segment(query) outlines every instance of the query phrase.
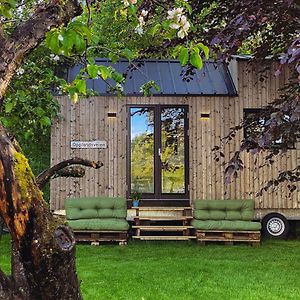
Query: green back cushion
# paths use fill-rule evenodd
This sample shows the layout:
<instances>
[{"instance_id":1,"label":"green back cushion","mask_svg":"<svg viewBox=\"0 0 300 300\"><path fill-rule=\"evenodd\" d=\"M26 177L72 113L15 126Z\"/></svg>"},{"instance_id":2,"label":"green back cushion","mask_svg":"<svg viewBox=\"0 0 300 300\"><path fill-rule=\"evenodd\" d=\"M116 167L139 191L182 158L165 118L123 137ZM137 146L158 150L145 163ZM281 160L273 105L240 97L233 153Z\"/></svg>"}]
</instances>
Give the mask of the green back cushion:
<instances>
[{"instance_id":1,"label":"green back cushion","mask_svg":"<svg viewBox=\"0 0 300 300\"><path fill-rule=\"evenodd\" d=\"M252 200L195 200L194 219L205 220L243 220L248 221L253 220L254 214L254 201Z\"/></svg>"},{"instance_id":2,"label":"green back cushion","mask_svg":"<svg viewBox=\"0 0 300 300\"><path fill-rule=\"evenodd\" d=\"M67 199L65 203L66 215L68 220L88 219L97 218L116 218L125 219L127 214L126 199L121 197L117 198L103 197L83 197L81 198L73 198Z\"/></svg>"}]
</instances>

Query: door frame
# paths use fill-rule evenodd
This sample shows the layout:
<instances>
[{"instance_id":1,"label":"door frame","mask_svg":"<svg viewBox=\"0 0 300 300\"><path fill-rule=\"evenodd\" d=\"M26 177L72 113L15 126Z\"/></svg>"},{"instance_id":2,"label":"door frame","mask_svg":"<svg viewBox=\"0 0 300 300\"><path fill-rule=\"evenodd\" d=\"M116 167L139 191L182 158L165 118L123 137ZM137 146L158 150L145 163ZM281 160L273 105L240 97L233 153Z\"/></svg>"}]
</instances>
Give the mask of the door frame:
<instances>
[{"instance_id":1,"label":"door frame","mask_svg":"<svg viewBox=\"0 0 300 300\"><path fill-rule=\"evenodd\" d=\"M127 151L126 158L127 159L126 170L127 198L130 198L131 190L131 123L130 108L154 108L154 176L154 193L145 193L142 195L142 199L153 200L153 201L164 200L168 201L175 200L189 200L189 131L189 117L188 112L189 106L185 104L179 105L181 104L127 104L127 110L126 108L127 118L127 143L126 147ZM158 147L157 142L161 147L161 123L160 119L161 115L162 108L184 108L184 151L185 185L185 194L165 193L161 193L161 163L158 152Z\"/></svg>"}]
</instances>

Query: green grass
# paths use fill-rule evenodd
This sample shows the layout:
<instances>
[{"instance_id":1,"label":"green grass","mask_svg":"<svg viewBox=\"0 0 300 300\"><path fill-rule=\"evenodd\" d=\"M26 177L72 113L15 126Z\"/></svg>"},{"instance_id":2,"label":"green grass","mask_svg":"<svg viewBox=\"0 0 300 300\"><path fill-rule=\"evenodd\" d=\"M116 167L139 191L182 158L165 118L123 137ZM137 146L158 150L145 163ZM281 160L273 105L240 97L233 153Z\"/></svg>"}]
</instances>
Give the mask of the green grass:
<instances>
[{"instance_id":1,"label":"green grass","mask_svg":"<svg viewBox=\"0 0 300 300\"><path fill-rule=\"evenodd\" d=\"M130 243L124 247L116 245L95 246L81 245L77 246L77 263L82 292L84 299L90 300L105 299L146 299L173 299L217 299L300 299L300 241L270 241L263 241L262 247L253 247L245 245L234 246L211 245L203 247L198 246L194 243L178 242L140 242ZM9 273L9 249L8 237L0 242L0 266Z\"/></svg>"}]
</instances>

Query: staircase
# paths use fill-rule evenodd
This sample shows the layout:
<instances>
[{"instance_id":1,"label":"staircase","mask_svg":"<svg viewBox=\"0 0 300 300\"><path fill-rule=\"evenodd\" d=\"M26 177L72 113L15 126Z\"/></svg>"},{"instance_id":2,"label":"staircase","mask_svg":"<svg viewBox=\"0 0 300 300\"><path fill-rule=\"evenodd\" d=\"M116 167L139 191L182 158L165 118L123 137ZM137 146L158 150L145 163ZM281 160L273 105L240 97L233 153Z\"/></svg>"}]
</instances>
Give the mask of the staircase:
<instances>
[{"instance_id":1,"label":"staircase","mask_svg":"<svg viewBox=\"0 0 300 300\"><path fill-rule=\"evenodd\" d=\"M192 207L139 207L135 209L135 213L133 217L134 223L132 227L134 231L133 239L144 240L189 240L197 238L191 234L193 227L189 225L192 218Z\"/></svg>"}]
</instances>

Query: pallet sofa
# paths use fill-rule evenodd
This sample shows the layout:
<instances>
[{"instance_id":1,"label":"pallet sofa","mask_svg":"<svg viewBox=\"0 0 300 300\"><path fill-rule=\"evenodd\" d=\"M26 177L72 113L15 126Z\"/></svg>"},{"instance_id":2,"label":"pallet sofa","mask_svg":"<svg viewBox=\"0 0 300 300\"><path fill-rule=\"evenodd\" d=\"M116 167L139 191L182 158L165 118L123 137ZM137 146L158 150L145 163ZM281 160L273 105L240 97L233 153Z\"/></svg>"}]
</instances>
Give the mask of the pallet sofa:
<instances>
[{"instance_id":1,"label":"pallet sofa","mask_svg":"<svg viewBox=\"0 0 300 300\"><path fill-rule=\"evenodd\" d=\"M74 231L76 241L85 241L90 242L93 244L98 244L102 242L112 241L117 242L121 245L127 243L129 225L126 220L127 212L126 199L121 197L117 198L107 197L83 197L79 198L70 198L66 200L65 205L67 221L69 225Z\"/></svg>"},{"instance_id":2,"label":"pallet sofa","mask_svg":"<svg viewBox=\"0 0 300 300\"><path fill-rule=\"evenodd\" d=\"M254 217L254 200L196 200L194 204L194 208L192 225L196 230L196 236L198 243L204 245L208 242L222 242L230 245L236 242L246 242L252 245L259 245L261 234L260 235L261 226L260 222L256 222L252 221Z\"/></svg>"}]
</instances>

